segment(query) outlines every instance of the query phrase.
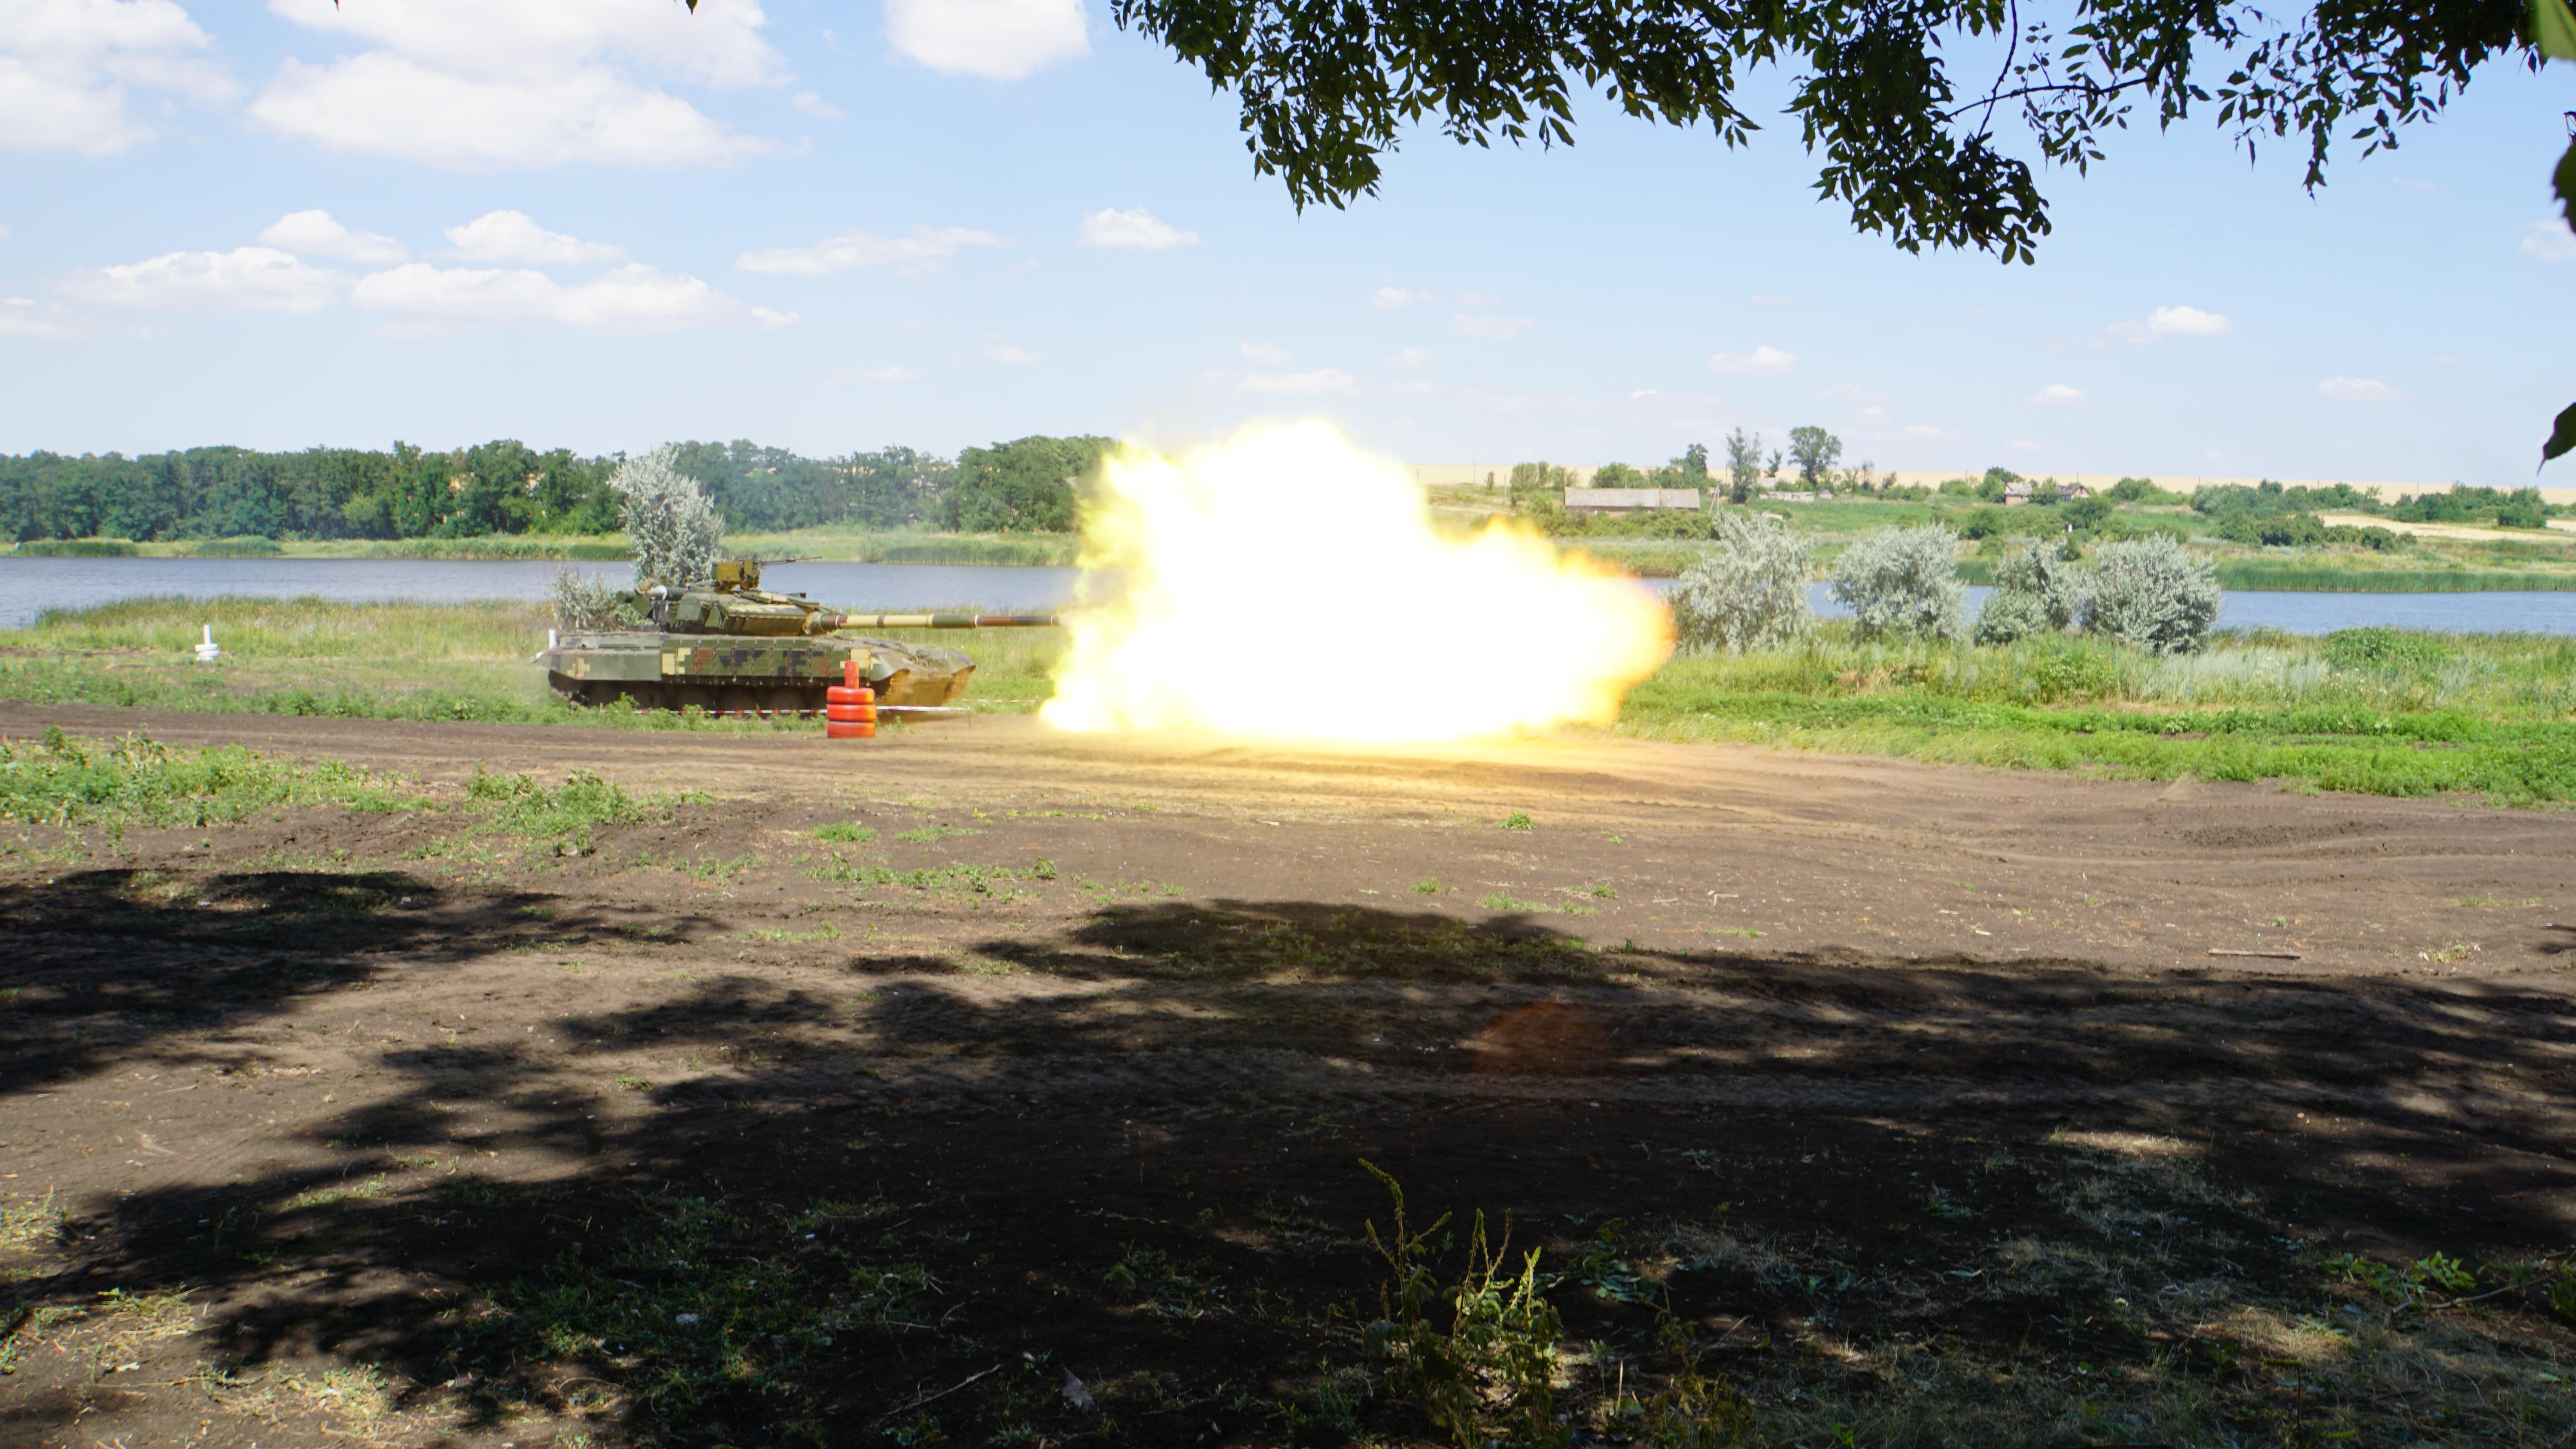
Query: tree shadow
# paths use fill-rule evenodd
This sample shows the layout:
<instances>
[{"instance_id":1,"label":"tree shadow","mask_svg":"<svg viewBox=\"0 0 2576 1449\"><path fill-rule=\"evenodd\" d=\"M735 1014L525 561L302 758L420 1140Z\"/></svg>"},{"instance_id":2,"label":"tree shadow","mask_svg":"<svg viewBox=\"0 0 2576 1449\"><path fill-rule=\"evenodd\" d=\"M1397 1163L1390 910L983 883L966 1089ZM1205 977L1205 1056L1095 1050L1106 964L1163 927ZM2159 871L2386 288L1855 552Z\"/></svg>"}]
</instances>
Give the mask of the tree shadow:
<instances>
[{"instance_id":1,"label":"tree shadow","mask_svg":"<svg viewBox=\"0 0 2576 1449\"><path fill-rule=\"evenodd\" d=\"M2313 1242L2407 1254L2528 1252L2564 1244L2572 1024L2563 995L2499 987L2112 972L2089 965L1597 949L1532 916L1487 923L1297 900L1109 906L1054 939L994 935L971 949L1011 974L975 974L934 953L854 954L835 963L863 997L732 971L667 1001L541 1017L561 1047L428 1045L378 1054L389 1089L301 1130L342 1160L137 1192L79 1224L81 1249L25 1296L187 1284L206 1297L223 1361L245 1367L316 1352L386 1365L460 1425L545 1419L675 1442L866 1442L903 1432L1184 1444L1219 1424L1288 1433L1300 1388L1353 1361L1382 1267L1357 1236L1387 1205L1359 1159L1390 1169L1429 1207L1507 1214L1558 1269L1570 1333L1652 1349L1656 1300L1702 1324L1754 1324L1759 1334L1942 1335L2008 1356L2038 1343L2122 1362L2163 1352L2141 1326L2078 1301L2113 1292L1994 1268L2002 1240L2153 1254L2154 1273L2286 1294L2316 1279ZM105 871L69 883L115 944L41 966L43 1031L6 1021L52 1076L207 1057L187 1033L289 1009L303 992L358 989L390 968L369 953L457 960L568 927L525 917L515 894L458 902L397 874L331 881L228 876L239 919L137 900L150 883ZM639 1043L701 1055L714 1066L683 1083L602 1081ZM123 1032L70 1036L74 984L86 1019Z\"/></svg>"}]
</instances>

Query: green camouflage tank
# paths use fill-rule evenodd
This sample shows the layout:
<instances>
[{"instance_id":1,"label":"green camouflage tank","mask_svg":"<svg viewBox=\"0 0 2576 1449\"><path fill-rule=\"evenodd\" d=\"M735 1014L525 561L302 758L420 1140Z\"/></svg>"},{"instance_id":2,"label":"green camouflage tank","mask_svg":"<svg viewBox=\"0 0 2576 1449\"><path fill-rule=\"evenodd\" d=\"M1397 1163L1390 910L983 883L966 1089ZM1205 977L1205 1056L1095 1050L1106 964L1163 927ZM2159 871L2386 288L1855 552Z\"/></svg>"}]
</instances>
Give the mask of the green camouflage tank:
<instances>
[{"instance_id":1,"label":"green camouflage tank","mask_svg":"<svg viewBox=\"0 0 2576 1449\"><path fill-rule=\"evenodd\" d=\"M757 560L718 562L712 578L675 591L656 584L638 589L655 627L650 629L560 632L539 658L557 695L587 705L741 714L821 712L827 687L843 682L845 665L852 662L877 695L879 709L893 714L954 712L976 666L957 649L848 636L844 629L959 629L1043 626L1057 623L1054 614L862 614L828 611L801 595L762 591Z\"/></svg>"}]
</instances>

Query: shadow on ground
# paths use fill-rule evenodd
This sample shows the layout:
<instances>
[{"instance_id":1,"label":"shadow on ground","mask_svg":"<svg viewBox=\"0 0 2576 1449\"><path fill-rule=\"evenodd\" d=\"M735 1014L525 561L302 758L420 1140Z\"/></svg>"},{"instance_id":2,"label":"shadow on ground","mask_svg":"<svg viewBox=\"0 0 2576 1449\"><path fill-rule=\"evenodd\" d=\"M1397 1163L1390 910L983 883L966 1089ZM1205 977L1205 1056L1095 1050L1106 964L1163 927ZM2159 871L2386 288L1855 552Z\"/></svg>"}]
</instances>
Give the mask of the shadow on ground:
<instances>
[{"instance_id":1,"label":"shadow on ground","mask_svg":"<svg viewBox=\"0 0 2576 1449\"><path fill-rule=\"evenodd\" d=\"M211 1304L218 1351L236 1368L312 1353L383 1366L456 1422L669 1443L1277 1442L1426 1432L1363 1345L1385 1268L1360 1235L1389 1205L1365 1158L1411 1190L1416 1218L1481 1210L1544 1254L1571 1341L1596 1343L1567 1396L1588 1405L1673 1368L1667 1322L1745 1383L1804 1375L1846 1397L1906 1393L1852 1366L1908 1344L2053 1383L2077 1364L2188 1380L2219 1426L2279 1427L2260 1359L2184 1330L2230 1305L2330 1312L2333 1253L2505 1259L2567 1244L2570 1013L2563 995L2500 988L2111 974L2076 963L1990 965L1595 950L1532 919L1473 929L1439 918L1291 901L1106 909L1059 939L979 942L1009 976L974 976L931 956L852 956L841 969L863 1000L727 973L674 1001L547 1021L575 1063L643 1041L698 1050L724 1069L683 1085L620 1085L515 1047L391 1049L378 1064L395 1086L301 1131L350 1155L336 1165L141 1192L69 1230L61 1259L24 1300L187 1285ZM533 936L518 895L450 899L402 875L225 877L205 904L150 901L152 882L104 871L0 903L0 916L53 942L5 980L26 994L0 1034L17 1083L208 1054L205 1031ZM2545 1337L2544 1284L2489 1300ZM500 1149L543 1165L506 1179L478 1166ZM2319 1391L2317 1423L2372 1410ZM469 1136L459 1102L490 1109Z\"/></svg>"}]
</instances>

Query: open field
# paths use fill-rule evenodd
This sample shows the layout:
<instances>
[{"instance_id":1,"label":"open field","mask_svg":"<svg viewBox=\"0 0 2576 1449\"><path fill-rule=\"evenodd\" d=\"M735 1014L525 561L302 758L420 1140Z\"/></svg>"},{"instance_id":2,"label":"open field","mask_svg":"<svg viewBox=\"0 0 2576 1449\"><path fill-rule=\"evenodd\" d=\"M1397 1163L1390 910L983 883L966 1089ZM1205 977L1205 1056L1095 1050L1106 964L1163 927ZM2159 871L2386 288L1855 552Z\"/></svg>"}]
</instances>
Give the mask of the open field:
<instances>
[{"instance_id":1,"label":"open field","mask_svg":"<svg viewBox=\"0 0 2576 1449\"><path fill-rule=\"evenodd\" d=\"M28 556L234 557L621 560L633 557L623 534L587 535L514 534L463 538L270 540L179 540L137 543L121 540L43 540L17 545L13 551ZM1077 543L1070 534L961 534L853 529L810 529L787 532L744 531L728 536L728 547L747 556L857 562L990 565L1070 565Z\"/></svg>"},{"instance_id":2,"label":"open field","mask_svg":"<svg viewBox=\"0 0 2576 1449\"><path fill-rule=\"evenodd\" d=\"M2079 639L1998 648L1855 643L1845 625L1826 623L1810 644L1742 656L1673 659L1630 696L1614 732L1656 739L1730 742L2137 778L2271 779L2295 786L2406 795L2467 792L2502 805L2576 802L2576 640L2552 636L2439 636L2366 629L2324 639L2226 634L2204 655L2161 660ZM367 605L237 599L206 603L137 599L0 632L0 701L222 713L549 724L722 735L811 734L812 721L752 723L574 708L553 699L529 659L542 646L547 617L537 604ZM1046 699L1065 638L1057 628L896 634L896 638L965 647L979 664L967 703L982 714L1027 714ZM230 655L220 665L198 666L187 652L208 620Z\"/></svg>"},{"instance_id":3,"label":"open field","mask_svg":"<svg viewBox=\"0 0 2576 1449\"><path fill-rule=\"evenodd\" d=\"M2575 1313L2574 816L2192 782L2174 787L1615 739L1363 754L1052 737L1008 718L842 746L814 739L0 706L0 931L0 1268L13 1303L0 1349L0 1440L31 1445L1254 1444L1598 1439L1695 1444L2558 1444L2576 1425ZM1406 1312L1402 1286L1457 1283L1475 1211L1537 1260L1534 1305L1498 1288L1468 1322ZM1386 1302L1394 1204L1363 1162L1399 1181L1418 1244Z\"/></svg>"}]
</instances>

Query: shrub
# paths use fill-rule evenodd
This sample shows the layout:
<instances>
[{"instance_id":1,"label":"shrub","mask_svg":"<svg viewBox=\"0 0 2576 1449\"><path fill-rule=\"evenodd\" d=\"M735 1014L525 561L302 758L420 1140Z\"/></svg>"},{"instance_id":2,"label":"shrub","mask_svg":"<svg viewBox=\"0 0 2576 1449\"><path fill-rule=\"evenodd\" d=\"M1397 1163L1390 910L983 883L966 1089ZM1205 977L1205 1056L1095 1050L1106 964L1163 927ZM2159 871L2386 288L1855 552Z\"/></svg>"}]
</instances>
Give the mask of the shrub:
<instances>
[{"instance_id":1,"label":"shrub","mask_svg":"<svg viewBox=\"0 0 2576 1449\"><path fill-rule=\"evenodd\" d=\"M1678 579L1670 598L1680 648L1690 652L1737 652L1789 642L1804 636L1814 624L1807 591L1811 560L1809 543L1775 518L1726 509L1716 516L1717 539Z\"/></svg>"},{"instance_id":2,"label":"shrub","mask_svg":"<svg viewBox=\"0 0 2576 1449\"><path fill-rule=\"evenodd\" d=\"M1957 640L1966 634L1965 589L1956 576L1956 535L1942 526L1880 529L1857 540L1837 560L1832 588L1836 599L1852 609L1860 636L1905 635L1938 640Z\"/></svg>"},{"instance_id":3,"label":"shrub","mask_svg":"<svg viewBox=\"0 0 2576 1449\"><path fill-rule=\"evenodd\" d=\"M658 582L676 587L710 577L721 552L724 522L698 482L677 469L675 448L667 445L621 463L608 484L619 495L621 525L634 547L637 583Z\"/></svg>"},{"instance_id":4,"label":"shrub","mask_svg":"<svg viewBox=\"0 0 2576 1449\"><path fill-rule=\"evenodd\" d=\"M2052 629L2044 605L2033 595L1999 588L1988 596L1977 617L1972 638L1979 645L2007 645L2048 633Z\"/></svg>"},{"instance_id":5,"label":"shrub","mask_svg":"<svg viewBox=\"0 0 2576 1449\"><path fill-rule=\"evenodd\" d=\"M2372 626L2336 631L2325 636L2323 652L2333 666L2348 670L2436 667L2447 656L2447 650L2439 639L2382 626Z\"/></svg>"},{"instance_id":6,"label":"shrub","mask_svg":"<svg viewBox=\"0 0 2576 1449\"><path fill-rule=\"evenodd\" d=\"M17 543L12 552L21 556L75 557L132 557L139 552L135 544L126 538L92 538L65 540L35 540Z\"/></svg>"},{"instance_id":7,"label":"shrub","mask_svg":"<svg viewBox=\"0 0 2576 1449\"><path fill-rule=\"evenodd\" d=\"M551 596L558 624L568 630L593 630L613 628L627 622L641 622L634 610L635 594L615 588L597 575L567 568L556 573L551 583Z\"/></svg>"},{"instance_id":8,"label":"shrub","mask_svg":"<svg viewBox=\"0 0 2576 1449\"><path fill-rule=\"evenodd\" d=\"M1995 583L1998 591L2028 596L2038 607L2049 629L2061 631L2071 626L2083 613L2091 583L2085 570L2058 548L2039 541L2006 557L1996 568Z\"/></svg>"},{"instance_id":9,"label":"shrub","mask_svg":"<svg viewBox=\"0 0 2576 1449\"><path fill-rule=\"evenodd\" d=\"M191 556L214 558L262 558L279 556L283 551L277 542L265 536L247 535L199 541L189 551Z\"/></svg>"},{"instance_id":10,"label":"shrub","mask_svg":"<svg viewBox=\"0 0 2576 1449\"><path fill-rule=\"evenodd\" d=\"M2087 631L2161 654L2194 653L2202 648L2219 612L2221 593L2212 563L2189 554L2170 538L2154 537L2103 545L2085 622Z\"/></svg>"}]
</instances>

